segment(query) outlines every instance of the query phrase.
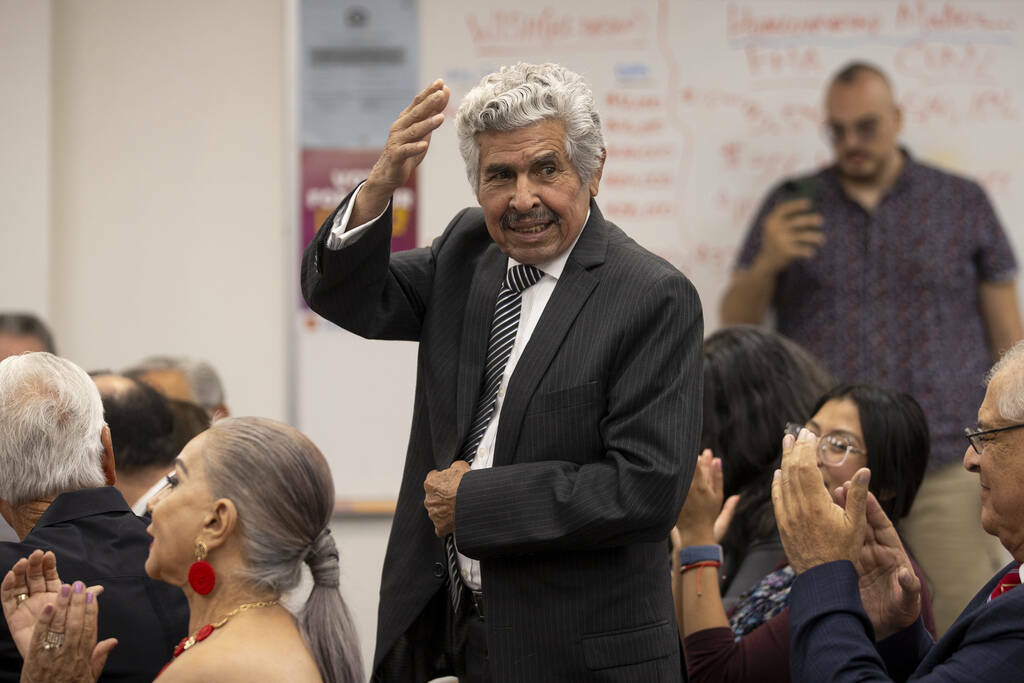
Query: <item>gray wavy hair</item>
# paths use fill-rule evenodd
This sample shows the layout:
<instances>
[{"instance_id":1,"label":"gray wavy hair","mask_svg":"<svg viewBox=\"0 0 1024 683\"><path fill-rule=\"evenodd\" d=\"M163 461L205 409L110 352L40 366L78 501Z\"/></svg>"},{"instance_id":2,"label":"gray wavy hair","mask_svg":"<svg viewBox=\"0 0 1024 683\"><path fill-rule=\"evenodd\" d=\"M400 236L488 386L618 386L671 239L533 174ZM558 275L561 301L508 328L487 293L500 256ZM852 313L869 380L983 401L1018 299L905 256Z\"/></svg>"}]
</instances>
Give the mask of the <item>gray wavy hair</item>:
<instances>
[{"instance_id":1,"label":"gray wavy hair","mask_svg":"<svg viewBox=\"0 0 1024 683\"><path fill-rule=\"evenodd\" d=\"M539 64L518 63L486 76L464 98L457 112L455 125L461 154L465 162L467 175L474 192L479 188L479 145L476 134L486 131L510 131L551 119L562 121L566 129L565 151L583 183L587 183L599 168L604 157L604 143L599 116L596 110L593 94L580 75L554 63Z\"/></svg>"},{"instance_id":2,"label":"gray wavy hair","mask_svg":"<svg viewBox=\"0 0 1024 683\"><path fill-rule=\"evenodd\" d=\"M325 683L355 683L363 678L358 644L351 618L339 591L339 556L328 527L335 504L333 480L325 457L307 437L287 424L264 418L228 418L216 421L205 434L204 452L208 482L214 498L230 498L238 511L246 569L241 578L257 589L280 595L298 587L303 563L309 566L314 585L305 604L296 616L302 634Z\"/></svg>"},{"instance_id":3,"label":"gray wavy hair","mask_svg":"<svg viewBox=\"0 0 1024 683\"><path fill-rule=\"evenodd\" d=\"M0 496L13 506L75 490L106 486L101 460L104 450L100 435L104 426L103 406L98 389L90 377L74 363L46 352L31 352L8 357L0 363Z\"/></svg>"},{"instance_id":4,"label":"gray wavy hair","mask_svg":"<svg viewBox=\"0 0 1024 683\"><path fill-rule=\"evenodd\" d=\"M1002 355L989 371L984 379L986 387L996 375L1005 369L1011 373L1009 380L998 400L997 406L1001 417L1014 422L1024 422L1024 364L1019 365L1024 358L1024 341L1019 341Z\"/></svg>"}]
</instances>

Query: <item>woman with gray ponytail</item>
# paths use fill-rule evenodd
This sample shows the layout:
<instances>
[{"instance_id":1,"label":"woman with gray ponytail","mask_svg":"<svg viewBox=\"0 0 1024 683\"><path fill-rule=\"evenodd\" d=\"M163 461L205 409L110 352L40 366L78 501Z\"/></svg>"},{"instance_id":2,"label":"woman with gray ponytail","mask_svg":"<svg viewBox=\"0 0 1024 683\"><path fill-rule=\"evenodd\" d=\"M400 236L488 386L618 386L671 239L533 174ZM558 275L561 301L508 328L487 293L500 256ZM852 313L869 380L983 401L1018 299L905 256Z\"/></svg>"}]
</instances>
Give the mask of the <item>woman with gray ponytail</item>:
<instances>
[{"instance_id":1,"label":"woman with gray ponytail","mask_svg":"<svg viewBox=\"0 0 1024 683\"><path fill-rule=\"evenodd\" d=\"M339 556L328 526L334 507L334 486L326 460L312 442L294 428L266 418L228 418L220 421L188 443L176 460L166 488L151 501L152 523L147 531L154 537L145 569L150 576L183 587L190 609L189 636L175 649L174 656L158 677L160 683L202 680L233 681L323 681L327 683L353 683L364 679L352 623L339 591ZM282 596L299 586L304 564L309 567L313 586L305 603L294 616L282 603ZM43 660L51 669L60 659L41 651L29 653L23 674ZM70 647L91 648L87 640L69 634L63 641ZM90 662L88 656L66 657L69 666Z\"/></svg>"}]
</instances>

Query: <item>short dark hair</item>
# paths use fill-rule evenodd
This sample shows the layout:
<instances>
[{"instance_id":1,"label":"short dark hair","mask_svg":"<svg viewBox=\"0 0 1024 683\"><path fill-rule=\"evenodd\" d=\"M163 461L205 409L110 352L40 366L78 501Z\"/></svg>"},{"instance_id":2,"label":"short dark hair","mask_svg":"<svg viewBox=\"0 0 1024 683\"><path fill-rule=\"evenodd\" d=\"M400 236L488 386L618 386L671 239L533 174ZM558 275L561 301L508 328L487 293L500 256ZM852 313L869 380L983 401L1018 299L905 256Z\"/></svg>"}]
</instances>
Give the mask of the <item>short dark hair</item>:
<instances>
[{"instance_id":1,"label":"short dark hair","mask_svg":"<svg viewBox=\"0 0 1024 683\"><path fill-rule=\"evenodd\" d=\"M895 523L909 513L926 471L930 450L930 439L927 421L921 407L911 395L870 384L843 384L834 388L822 396L814 409L815 414L827 401L849 399L857 405L867 457L867 466L871 472L870 486L889 518Z\"/></svg>"},{"instance_id":2,"label":"short dark hair","mask_svg":"<svg viewBox=\"0 0 1024 683\"><path fill-rule=\"evenodd\" d=\"M28 336L38 338L46 351L57 356L53 335L41 319L31 313L0 313L0 334L5 334L13 336Z\"/></svg>"},{"instance_id":3,"label":"short dark hair","mask_svg":"<svg viewBox=\"0 0 1024 683\"><path fill-rule=\"evenodd\" d=\"M176 399L166 399L173 416L174 423L172 439L177 453L190 441L196 436L210 427L211 421L208 413L200 406L192 402Z\"/></svg>"},{"instance_id":4,"label":"short dark hair","mask_svg":"<svg viewBox=\"0 0 1024 683\"><path fill-rule=\"evenodd\" d=\"M110 429L116 468L127 474L152 466L163 465L170 466L178 452L173 443L174 418L165 398L151 387L131 378L125 378L130 383L126 388L102 394L105 420Z\"/></svg>"},{"instance_id":5,"label":"short dark hair","mask_svg":"<svg viewBox=\"0 0 1024 683\"><path fill-rule=\"evenodd\" d=\"M855 82L864 74L872 74L882 79L891 90L892 86L891 81L887 75L880 67L865 61L852 61L841 67L839 71L835 74L830 82L830 86L838 84L849 85Z\"/></svg>"},{"instance_id":6,"label":"short dark hair","mask_svg":"<svg viewBox=\"0 0 1024 683\"><path fill-rule=\"evenodd\" d=\"M752 543L774 537L776 530L770 495L770 475L779 464L782 437L787 421L804 421L812 415L815 400L833 385L832 377L812 355L794 342L770 330L756 326L738 325L721 329L706 338L703 349L704 381L704 421L700 448L710 448L722 461L725 496L742 493L734 520L722 542L729 557L740 559Z\"/></svg>"}]
</instances>

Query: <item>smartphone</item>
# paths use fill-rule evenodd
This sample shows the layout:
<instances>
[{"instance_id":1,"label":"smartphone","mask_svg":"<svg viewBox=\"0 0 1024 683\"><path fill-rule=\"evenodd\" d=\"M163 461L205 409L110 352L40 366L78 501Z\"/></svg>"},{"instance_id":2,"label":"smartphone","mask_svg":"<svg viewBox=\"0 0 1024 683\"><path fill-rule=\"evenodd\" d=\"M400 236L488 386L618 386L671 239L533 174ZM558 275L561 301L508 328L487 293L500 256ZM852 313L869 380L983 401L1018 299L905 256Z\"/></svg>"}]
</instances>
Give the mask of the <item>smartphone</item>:
<instances>
[{"instance_id":1,"label":"smartphone","mask_svg":"<svg viewBox=\"0 0 1024 683\"><path fill-rule=\"evenodd\" d=\"M797 215L817 212L816 200L817 194L817 178L814 176L804 176L791 178L783 182L780 195L781 201L786 201L798 199L809 199L812 203L807 210L801 211L793 215Z\"/></svg>"}]
</instances>

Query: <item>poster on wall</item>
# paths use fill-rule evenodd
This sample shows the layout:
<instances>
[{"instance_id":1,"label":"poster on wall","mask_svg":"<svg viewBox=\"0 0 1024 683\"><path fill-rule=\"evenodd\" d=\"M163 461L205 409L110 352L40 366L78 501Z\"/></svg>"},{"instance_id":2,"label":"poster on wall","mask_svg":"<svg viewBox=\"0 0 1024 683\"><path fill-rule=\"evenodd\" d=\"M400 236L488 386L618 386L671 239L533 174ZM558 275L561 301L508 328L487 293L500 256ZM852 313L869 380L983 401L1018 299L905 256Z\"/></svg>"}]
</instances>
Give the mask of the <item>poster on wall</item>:
<instances>
[{"instance_id":1,"label":"poster on wall","mask_svg":"<svg viewBox=\"0 0 1024 683\"><path fill-rule=\"evenodd\" d=\"M302 150L301 163L301 217L300 250L311 241L319 228L348 194L366 179L373 165L381 153L381 149L325 149L307 148ZM416 175L415 170L407 182L395 191L392 198L392 252L402 251L417 246L416 213ZM307 328L325 321L311 314L307 319Z\"/></svg>"},{"instance_id":2,"label":"poster on wall","mask_svg":"<svg viewBox=\"0 0 1024 683\"><path fill-rule=\"evenodd\" d=\"M383 146L392 123L420 89L418 0L300 0L298 71L300 113L295 155L300 160L296 195L298 224L294 237L300 255L325 220L345 196L367 177ZM296 296L293 321L294 359L293 392L295 425L315 442L331 464L340 514L388 514L397 491L412 409L416 344L365 340L316 315ZM415 248L423 237L417 214L423 175L414 176L393 194L392 252Z\"/></svg>"},{"instance_id":3,"label":"poster on wall","mask_svg":"<svg viewBox=\"0 0 1024 683\"><path fill-rule=\"evenodd\" d=\"M415 0L377 0L373 2L346 0L303 0L301 12L302 47L300 70L301 94L301 145L305 148L370 148L383 146L390 125L418 90L418 31Z\"/></svg>"}]
</instances>

